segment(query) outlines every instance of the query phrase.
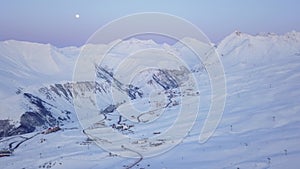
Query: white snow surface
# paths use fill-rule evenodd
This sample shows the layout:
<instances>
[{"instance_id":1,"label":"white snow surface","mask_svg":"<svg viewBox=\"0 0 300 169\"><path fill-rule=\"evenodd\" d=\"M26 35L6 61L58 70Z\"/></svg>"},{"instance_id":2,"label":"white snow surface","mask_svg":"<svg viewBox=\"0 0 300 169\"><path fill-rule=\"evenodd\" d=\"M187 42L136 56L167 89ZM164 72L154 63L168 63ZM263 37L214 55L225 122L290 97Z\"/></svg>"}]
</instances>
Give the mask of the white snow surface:
<instances>
[{"instance_id":1,"label":"white snow surface","mask_svg":"<svg viewBox=\"0 0 300 169\"><path fill-rule=\"evenodd\" d=\"M256 169L298 169L300 165L300 106L299 102L300 94L300 33L293 31L284 35L266 34L254 36L238 32L234 32L218 44L216 48L224 67L227 89L227 98L222 119L213 136L206 143L198 144L198 138L209 108L209 99L210 95L209 82L206 75L199 75L203 83L199 84L202 88L201 93L200 113L193 128L185 139L179 145L167 152L151 158L146 158L131 168L162 169ZM9 119L17 123L21 114L25 112L19 96L14 93L19 89L35 93L37 88L47 86L51 84L71 81L74 67L81 48L71 47L57 48L48 44L40 44L28 42L23 42L11 40L0 42L0 108L0 119ZM0 158L0 168L5 169L67 168L80 169L106 168L113 169L125 168L134 163L137 159L124 158L110 153L103 150L91 141L87 141L87 137L83 134L79 121L64 125L63 130L46 135L40 134L25 142L13 152L12 156ZM160 45L152 41L143 41L135 39L124 42L115 50L115 56L141 49L156 47L167 49L175 52L179 50L179 46ZM0 139L0 147L7 147L9 143L17 142L27 137L33 136L36 132ZM86 47L96 50L108 49L109 45L87 45ZM59 100L55 102L60 107L70 106ZM165 123L157 123L156 128L164 128ZM153 133L145 128L146 132Z\"/></svg>"}]
</instances>

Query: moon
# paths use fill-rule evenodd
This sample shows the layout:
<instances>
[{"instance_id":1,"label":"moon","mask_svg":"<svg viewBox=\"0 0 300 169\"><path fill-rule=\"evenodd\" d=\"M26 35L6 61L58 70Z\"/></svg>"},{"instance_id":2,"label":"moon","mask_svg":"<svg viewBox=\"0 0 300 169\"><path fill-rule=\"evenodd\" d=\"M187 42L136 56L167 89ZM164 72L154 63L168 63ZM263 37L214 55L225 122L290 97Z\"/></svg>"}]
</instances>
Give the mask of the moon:
<instances>
[{"instance_id":1,"label":"moon","mask_svg":"<svg viewBox=\"0 0 300 169\"><path fill-rule=\"evenodd\" d=\"M81 16L79 14L75 14L75 18L77 19Z\"/></svg>"}]
</instances>

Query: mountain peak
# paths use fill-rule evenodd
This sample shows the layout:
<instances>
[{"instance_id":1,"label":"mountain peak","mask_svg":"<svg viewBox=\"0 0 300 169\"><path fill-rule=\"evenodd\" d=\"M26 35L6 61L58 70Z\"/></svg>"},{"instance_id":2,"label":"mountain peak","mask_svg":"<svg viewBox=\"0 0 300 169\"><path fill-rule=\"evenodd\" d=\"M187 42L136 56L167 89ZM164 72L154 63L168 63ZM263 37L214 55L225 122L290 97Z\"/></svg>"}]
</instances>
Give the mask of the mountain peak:
<instances>
[{"instance_id":1,"label":"mountain peak","mask_svg":"<svg viewBox=\"0 0 300 169\"><path fill-rule=\"evenodd\" d=\"M40 46L47 47L54 47L51 44L47 43L48 44L33 42L26 41L14 40L8 40L0 42L0 45L15 46L16 48L16 46L20 47L24 47L37 46L42 47Z\"/></svg>"},{"instance_id":2,"label":"mountain peak","mask_svg":"<svg viewBox=\"0 0 300 169\"><path fill-rule=\"evenodd\" d=\"M286 46L289 48L293 49L292 52L295 49L299 49L300 45L300 32L293 31L285 33L286 34L281 35L273 33L267 32L269 33L259 33L255 35L253 35L245 33L239 31L235 31L223 39L218 45L218 51L226 55L234 51L236 51L236 49L240 49L246 46L251 46L256 45L260 46L265 49L269 49L270 45L279 46Z\"/></svg>"},{"instance_id":3,"label":"mountain peak","mask_svg":"<svg viewBox=\"0 0 300 169\"><path fill-rule=\"evenodd\" d=\"M250 34L246 33L236 30L224 38L219 44L220 44L225 41L236 39L248 39L255 38L253 39L266 38L273 38L290 39L300 39L300 32L295 31L295 30L288 32L284 34L279 34L271 32L262 32L258 33L255 35Z\"/></svg>"}]
</instances>

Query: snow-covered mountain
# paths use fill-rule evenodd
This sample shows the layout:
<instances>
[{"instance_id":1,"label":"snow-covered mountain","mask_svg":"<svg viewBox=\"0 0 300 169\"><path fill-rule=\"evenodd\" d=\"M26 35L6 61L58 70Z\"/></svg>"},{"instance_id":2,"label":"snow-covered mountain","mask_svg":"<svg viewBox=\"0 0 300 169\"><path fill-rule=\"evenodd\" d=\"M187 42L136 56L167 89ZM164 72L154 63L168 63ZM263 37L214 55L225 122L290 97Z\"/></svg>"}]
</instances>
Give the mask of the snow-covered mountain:
<instances>
[{"instance_id":1,"label":"snow-covered mountain","mask_svg":"<svg viewBox=\"0 0 300 169\"><path fill-rule=\"evenodd\" d=\"M0 158L0 168L158 168L261 168L297 168L299 164L300 148L299 144L300 138L299 130L300 126L300 107L297 99L300 95L299 85L300 79L300 32L290 32L284 35L267 34L251 35L239 32L234 32L219 43L216 47L224 67L227 89L227 99L223 116L218 128L211 139L203 144L198 144L198 138L209 108L211 92L209 78L203 64L188 60L187 65L192 67L191 72L181 69L154 69L141 71L134 79L127 83L121 80L122 76L115 76L110 64L114 64L124 56L135 51L155 48L185 56L193 55L179 44L171 45L133 39L122 42L116 47L112 49L108 60L103 60L103 65L87 68L95 71L96 81L72 81L76 60L82 48L71 47L57 48L48 44L40 44L16 41L8 41L0 42L0 63L1 67L0 76L0 107L0 144L2 148L10 148L14 150L13 155L8 157ZM74 108L74 97L83 95L90 92L96 95L97 103L90 101L87 105L97 104L99 108L98 113L107 119L107 125L119 132L126 135L146 138L159 135L171 125L176 118L176 110L180 104L179 96L201 95L200 111L194 126L182 143L164 154L151 158L127 159L100 149L92 140L82 133L80 124ZM159 118L157 122L151 123L146 127L130 121L116 113L116 108L126 108L127 104L121 99L115 101L119 104L112 104L111 89L119 92L120 98L127 97L135 101L137 109L142 110L149 108L140 103L155 105L159 109L166 109L166 117ZM197 78L199 92L186 88L182 91L177 89L181 86L189 86L185 83L190 73ZM89 44L83 47L91 51L90 55L104 51L114 43L106 45L95 45ZM59 125L63 130L45 135L39 133L49 127L53 127ZM146 122L151 116L142 116L136 118L132 117L131 121ZM168 141L152 142L146 139L145 142L151 146L163 145ZM168 99L160 97L163 92ZM158 110L151 115L160 115ZM154 100L146 100L150 95ZM76 105L84 107L86 103Z\"/></svg>"}]
</instances>

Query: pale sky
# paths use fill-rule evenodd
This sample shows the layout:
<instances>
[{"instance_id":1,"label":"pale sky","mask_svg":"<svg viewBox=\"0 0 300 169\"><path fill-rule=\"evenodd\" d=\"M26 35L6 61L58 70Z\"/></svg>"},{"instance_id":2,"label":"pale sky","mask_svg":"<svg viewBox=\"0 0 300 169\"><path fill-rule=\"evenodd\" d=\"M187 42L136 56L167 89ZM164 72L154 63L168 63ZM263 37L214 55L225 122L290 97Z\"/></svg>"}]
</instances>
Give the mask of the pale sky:
<instances>
[{"instance_id":1,"label":"pale sky","mask_svg":"<svg viewBox=\"0 0 300 169\"><path fill-rule=\"evenodd\" d=\"M102 26L117 18L134 13L143 12L160 12L167 13L181 17L189 21L194 24L205 33L212 42L217 43L229 34L236 30L251 34L256 34L262 32L272 32L280 34L294 30L300 31L300 1L296 0L244 0L242 1L234 0L167 0L78 0L1 0L0 5L0 40L8 40L10 39L44 43L49 43L59 47L70 46L82 46L92 34Z\"/></svg>"}]
</instances>

